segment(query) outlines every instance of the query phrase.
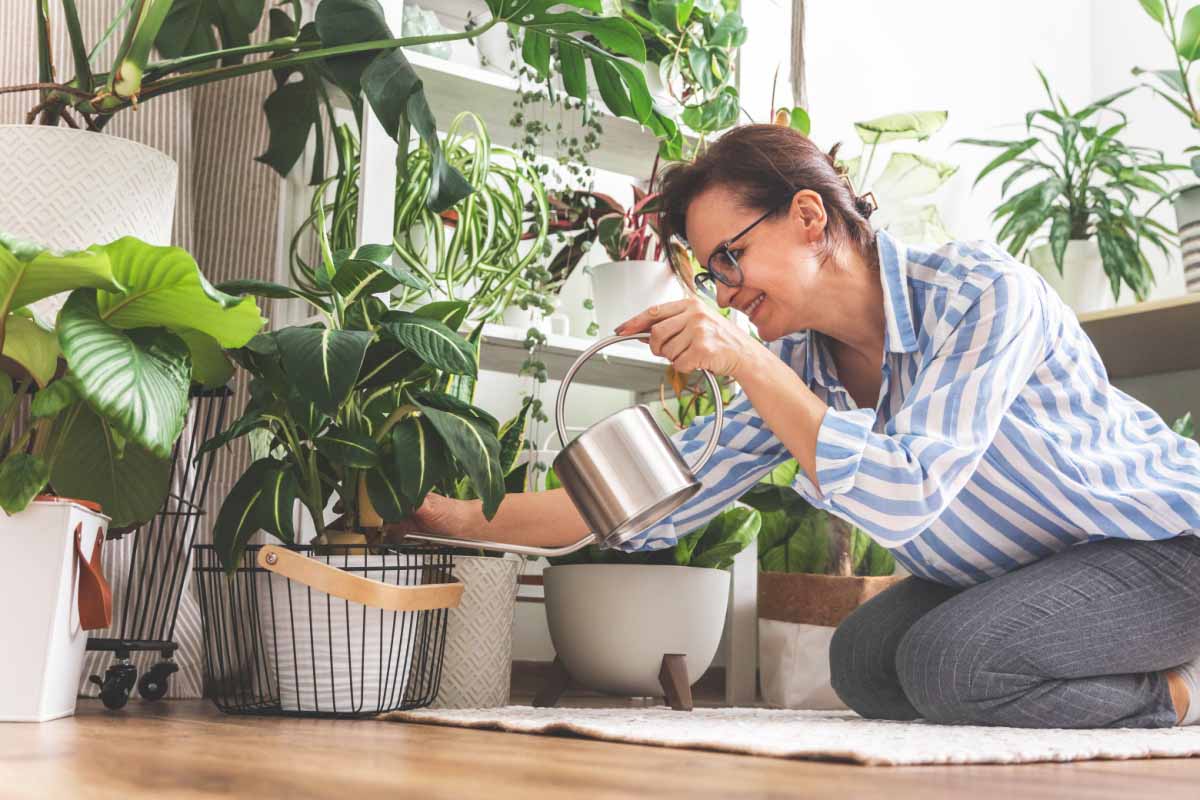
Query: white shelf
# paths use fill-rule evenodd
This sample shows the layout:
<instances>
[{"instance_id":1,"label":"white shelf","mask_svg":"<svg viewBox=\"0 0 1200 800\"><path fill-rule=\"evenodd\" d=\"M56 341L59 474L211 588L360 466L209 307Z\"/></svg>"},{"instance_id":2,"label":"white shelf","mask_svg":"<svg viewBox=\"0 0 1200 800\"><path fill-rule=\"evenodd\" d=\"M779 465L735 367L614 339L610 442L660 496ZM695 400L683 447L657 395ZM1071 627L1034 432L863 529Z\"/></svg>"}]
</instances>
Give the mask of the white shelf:
<instances>
[{"instance_id":1,"label":"white shelf","mask_svg":"<svg viewBox=\"0 0 1200 800\"><path fill-rule=\"evenodd\" d=\"M493 141L517 149L524 130L509 125L514 112L513 102L519 91L517 78L487 69L449 61L406 49L406 56L422 80L428 102L440 127L444 129L458 113L468 109L479 116ZM634 121L614 116L600 105L602 133L599 147L588 155L590 166L616 173L642 178L649 174L658 150L658 140L652 132ZM543 102L525 106L526 115L540 120L551 128L547 140L560 136L552 130L560 120L564 126L563 135L584 137L588 131L580 122L579 113L565 111L557 106ZM331 87L336 106L345 107L344 95Z\"/></svg>"}]
</instances>

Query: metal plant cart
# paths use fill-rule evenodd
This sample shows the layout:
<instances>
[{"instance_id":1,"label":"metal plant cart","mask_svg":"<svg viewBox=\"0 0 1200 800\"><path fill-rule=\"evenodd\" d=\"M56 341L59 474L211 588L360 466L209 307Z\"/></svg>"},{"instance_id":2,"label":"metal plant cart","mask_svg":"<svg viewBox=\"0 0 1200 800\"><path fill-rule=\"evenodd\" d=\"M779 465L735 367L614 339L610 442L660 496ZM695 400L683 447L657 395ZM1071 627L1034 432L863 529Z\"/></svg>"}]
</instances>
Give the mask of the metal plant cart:
<instances>
[{"instance_id":1,"label":"metal plant cart","mask_svg":"<svg viewBox=\"0 0 1200 800\"><path fill-rule=\"evenodd\" d=\"M193 387L183 435L174 447L168 499L152 520L136 529L109 530L108 540L128 538L123 544L130 549L127 574L114 589L121 598L113 624L105 636L88 638L87 651L112 652L116 661L107 668L103 678L93 673L88 680L99 687L100 697L109 710L125 706L135 685L141 697L150 701L162 699L168 691L170 676L179 670L173 658L179 645L173 639L182 592L187 578L193 542L201 520L213 466L212 453L199 453L203 443L222 429L232 392L228 387L209 389ZM139 677L131 655L143 652L156 652L162 657Z\"/></svg>"}]
</instances>

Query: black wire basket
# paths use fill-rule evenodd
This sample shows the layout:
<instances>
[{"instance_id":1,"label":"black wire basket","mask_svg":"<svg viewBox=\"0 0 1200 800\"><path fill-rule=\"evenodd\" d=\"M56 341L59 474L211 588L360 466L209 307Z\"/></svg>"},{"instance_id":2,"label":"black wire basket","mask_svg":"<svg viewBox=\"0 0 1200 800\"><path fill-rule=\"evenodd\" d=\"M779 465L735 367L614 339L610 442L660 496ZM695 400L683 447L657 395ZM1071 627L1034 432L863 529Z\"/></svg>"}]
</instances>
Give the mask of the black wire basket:
<instances>
[{"instance_id":1,"label":"black wire basket","mask_svg":"<svg viewBox=\"0 0 1200 800\"><path fill-rule=\"evenodd\" d=\"M243 565L231 575L225 573L214 546L196 545L193 566L204 629L205 694L226 713L326 717L360 717L430 705L438 692L444 654L448 608L457 606L464 586L453 578L453 559L449 550L422 546L322 547L264 545L248 547Z\"/></svg>"},{"instance_id":2,"label":"black wire basket","mask_svg":"<svg viewBox=\"0 0 1200 800\"><path fill-rule=\"evenodd\" d=\"M181 597L188 573L188 559L202 517L213 467L212 453L200 454L202 444L223 429L232 391L226 387L211 389L193 387L183 433L173 451L168 497L160 511L146 524L131 530L110 529L108 539L112 540L105 549L105 565L114 593L114 625L88 639L87 651L112 653L116 661L108 667L103 678L92 673L103 665L98 656L89 656L85 673L99 689L100 698L110 710L124 707L136 683L140 695L147 700L159 700L168 692L170 676L179 670L173 656L179 646L174 638ZM144 670L139 681L138 665Z\"/></svg>"}]
</instances>

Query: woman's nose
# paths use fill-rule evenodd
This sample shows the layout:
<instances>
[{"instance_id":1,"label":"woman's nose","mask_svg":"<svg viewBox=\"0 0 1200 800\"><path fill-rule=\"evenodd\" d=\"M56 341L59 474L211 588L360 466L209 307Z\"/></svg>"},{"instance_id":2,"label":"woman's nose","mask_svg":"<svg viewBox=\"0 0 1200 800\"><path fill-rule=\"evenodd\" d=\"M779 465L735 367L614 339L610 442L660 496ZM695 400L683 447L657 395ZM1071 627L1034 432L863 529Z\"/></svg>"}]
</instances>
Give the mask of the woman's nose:
<instances>
[{"instance_id":1,"label":"woman's nose","mask_svg":"<svg viewBox=\"0 0 1200 800\"><path fill-rule=\"evenodd\" d=\"M720 307L724 308L729 306L733 297L738 290L717 282L717 292L716 296L717 302Z\"/></svg>"}]
</instances>

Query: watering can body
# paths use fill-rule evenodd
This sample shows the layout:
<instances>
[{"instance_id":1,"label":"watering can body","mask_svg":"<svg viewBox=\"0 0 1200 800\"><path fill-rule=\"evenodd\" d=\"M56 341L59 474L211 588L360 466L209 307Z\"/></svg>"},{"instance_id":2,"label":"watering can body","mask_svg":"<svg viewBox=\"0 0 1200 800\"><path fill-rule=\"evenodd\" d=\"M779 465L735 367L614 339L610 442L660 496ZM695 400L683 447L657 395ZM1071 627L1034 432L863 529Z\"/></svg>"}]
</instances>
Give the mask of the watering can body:
<instances>
[{"instance_id":1,"label":"watering can body","mask_svg":"<svg viewBox=\"0 0 1200 800\"><path fill-rule=\"evenodd\" d=\"M603 339L581 354L563 379L556 402L556 425L564 445L552 464L562 486L593 533L580 541L562 548L542 548L416 533L407 534L408 538L456 546L469 546L528 555L555 557L565 555L597 542L606 547L617 547L664 518L701 490L701 484L694 474L715 451L723 421L724 410L718 384L712 373L704 372L714 398L715 414L712 436L694 466L690 467L659 427L647 407L641 404L613 413L568 442L565 421L565 401L570 383L581 366L596 352L616 342L634 338L648 339L649 333Z\"/></svg>"}]
</instances>

